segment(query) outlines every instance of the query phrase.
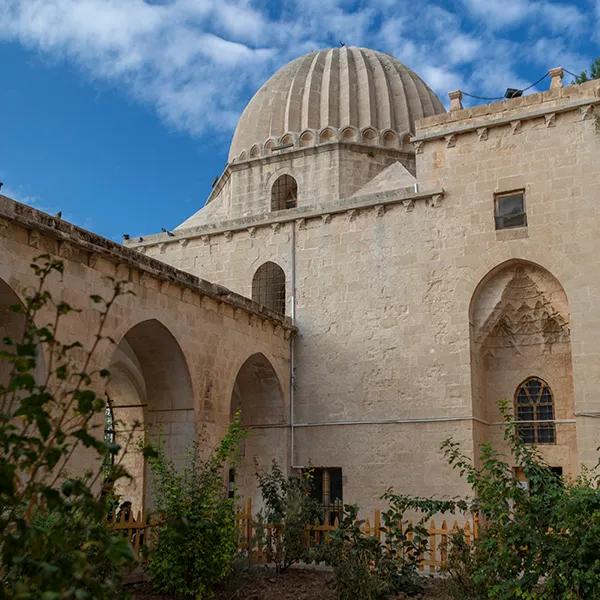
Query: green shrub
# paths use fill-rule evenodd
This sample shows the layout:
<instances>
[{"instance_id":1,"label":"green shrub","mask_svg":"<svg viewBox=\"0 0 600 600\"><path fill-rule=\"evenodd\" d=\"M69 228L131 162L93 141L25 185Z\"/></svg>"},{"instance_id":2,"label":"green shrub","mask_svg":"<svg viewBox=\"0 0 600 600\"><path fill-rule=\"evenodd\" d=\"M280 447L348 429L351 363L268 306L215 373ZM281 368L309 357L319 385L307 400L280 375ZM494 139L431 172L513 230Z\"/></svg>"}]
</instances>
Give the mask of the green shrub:
<instances>
[{"instance_id":1,"label":"green shrub","mask_svg":"<svg viewBox=\"0 0 600 600\"><path fill-rule=\"evenodd\" d=\"M296 562L309 560L305 536L305 527L316 523L322 515L322 508L315 499L310 497L310 487L311 475L309 470L299 476L291 475L286 477L277 463L273 461L270 471L256 473L265 508L258 513L257 543L264 550L268 561L274 563L278 573L284 571ZM267 529L266 524L275 526Z\"/></svg>"},{"instance_id":2,"label":"green shrub","mask_svg":"<svg viewBox=\"0 0 600 600\"><path fill-rule=\"evenodd\" d=\"M149 460L153 478L155 507L162 524L153 529L153 544L148 563L148 571L153 584L160 592L172 594L177 597L202 599L211 597L216 586L228 576L233 566L237 551L235 501L228 498L223 473L224 466L236 457L244 433L238 414L233 421L223 439L207 458L202 458L200 443L196 442L190 447L185 467L180 471L165 456L164 449L159 445L156 456Z\"/></svg>"},{"instance_id":3,"label":"green shrub","mask_svg":"<svg viewBox=\"0 0 600 600\"><path fill-rule=\"evenodd\" d=\"M522 442L504 405L503 410L506 419L505 438L511 449L512 460L510 464L488 444L482 445L480 467L475 467L470 459L462 453L455 442L446 441L443 447L450 464L466 477L476 495L475 507L479 510L482 522L480 537L471 549L455 537L448 562L449 588L455 598L492 598L501 600L517 598L569 600L577 598L600 598L600 493L597 475L589 471L575 481L569 481L555 474L543 460L535 448ZM515 479L512 465L522 468L529 485L528 490Z\"/></svg>"},{"instance_id":4,"label":"green shrub","mask_svg":"<svg viewBox=\"0 0 600 600\"><path fill-rule=\"evenodd\" d=\"M333 568L337 590L340 600L379 600L400 592L412 596L422 591L422 579L418 572L420 561L428 548L429 534L426 525L432 515L438 512L455 511L457 503L416 498L395 494L389 489L381 498L389 503L389 508L382 513L381 536L364 533L364 521L357 519L358 507L346 505L339 527L330 533L327 542L315 550L314 559L318 562L323 562Z\"/></svg>"},{"instance_id":5,"label":"green shrub","mask_svg":"<svg viewBox=\"0 0 600 600\"><path fill-rule=\"evenodd\" d=\"M108 371L88 372L98 345L106 343L103 328L112 305L123 291L120 282L115 282L112 297L106 301L98 296L91 297L98 308L99 322L95 344L86 352L79 343L62 344L57 337L63 320L76 311L66 303L55 301L46 286L48 278L62 275L63 264L44 254L31 264L38 278L37 289L27 293L23 305L12 306L10 310L23 323L24 333L21 339L4 338L0 359L9 373L0 388L0 598L40 599L44 600L113 598L117 596L123 570L132 565L134 558L127 540L111 533L105 524L111 498L96 491L104 473L113 483L125 474L118 461L103 471L104 456L120 452L117 445L107 443L95 433L93 422L102 419L106 402L95 393L108 375ZM85 473L68 473L74 453L86 448L90 456L90 470ZM46 374L39 376L38 360L43 353L46 357ZM50 324L38 326L42 314L52 316Z\"/></svg>"}]
</instances>

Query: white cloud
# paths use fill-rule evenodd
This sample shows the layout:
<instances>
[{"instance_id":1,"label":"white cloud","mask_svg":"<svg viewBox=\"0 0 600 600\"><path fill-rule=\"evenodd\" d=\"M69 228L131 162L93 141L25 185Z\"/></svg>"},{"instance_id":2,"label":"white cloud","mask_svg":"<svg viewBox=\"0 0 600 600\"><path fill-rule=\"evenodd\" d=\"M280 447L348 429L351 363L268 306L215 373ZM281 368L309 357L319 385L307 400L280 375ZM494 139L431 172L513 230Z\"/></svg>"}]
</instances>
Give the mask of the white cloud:
<instances>
[{"instance_id":1,"label":"white cloud","mask_svg":"<svg viewBox=\"0 0 600 600\"><path fill-rule=\"evenodd\" d=\"M339 44L364 45L392 53L423 76L444 101L449 90L460 87L480 95L501 95L506 87L525 87L529 82L518 75L523 65L543 69L560 64L572 69L590 63L579 52L580 40L600 36L600 0L586 0L597 13L597 22L583 15L582 3L547 0L465 0L443 8L438 0L374 0L355 2L344 0L282 0L278 3L261 0L171 0L158 3L141 0L0 0L0 38L15 41L49 56L75 62L88 77L113 83L126 93L153 107L168 126L196 135L217 130L231 132L245 101L274 70L294 57L315 49ZM505 39L503 31L519 28L524 40Z\"/></svg>"}]
</instances>

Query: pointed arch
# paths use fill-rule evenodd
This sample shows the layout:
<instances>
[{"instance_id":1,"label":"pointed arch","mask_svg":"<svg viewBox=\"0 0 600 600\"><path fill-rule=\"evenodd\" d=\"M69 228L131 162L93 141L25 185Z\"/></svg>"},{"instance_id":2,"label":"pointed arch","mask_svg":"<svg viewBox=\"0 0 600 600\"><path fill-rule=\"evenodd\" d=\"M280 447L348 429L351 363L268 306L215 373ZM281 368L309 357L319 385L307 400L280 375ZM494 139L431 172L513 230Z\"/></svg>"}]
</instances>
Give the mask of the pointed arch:
<instances>
[{"instance_id":1,"label":"pointed arch","mask_svg":"<svg viewBox=\"0 0 600 600\"><path fill-rule=\"evenodd\" d=\"M526 260L511 259L498 265L489 271L475 288L469 307L472 399L474 416L489 424L478 429L476 440L482 442L491 439L497 446L502 446L502 417L497 403L512 400L516 421L544 421L544 423L524 423L518 426L525 442L544 444L545 457L553 466L562 467L567 472L576 466L576 437L575 424L564 423L574 418L574 401L569 303L563 287L556 277L541 265ZM528 381L537 390L546 390L543 397L533 399L527 390Z\"/></svg>"},{"instance_id":2,"label":"pointed arch","mask_svg":"<svg viewBox=\"0 0 600 600\"><path fill-rule=\"evenodd\" d=\"M132 476L132 480L123 482L118 491L124 499L131 502L135 512L152 505L151 491L148 479L147 467L141 454L135 450L135 442L146 435L156 438L160 436L167 455L177 465L183 460L186 448L195 437L193 393L188 365L181 347L169 329L155 318L138 323L129 329L119 342L113 354L109 370L111 374L106 391L112 408L115 441L121 445L130 440L129 451L124 457L124 466Z\"/></svg>"},{"instance_id":3,"label":"pointed arch","mask_svg":"<svg viewBox=\"0 0 600 600\"><path fill-rule=\"evenodd\" d=\"M243 442L240 461L236 468L235 474L230 474L230 480L235 482L239 494L244 497L257 497L257 487L255 473L257 465L266 468L275 458L282 467L286 462L285 450L287 446L285 425L286 418L282 385L270 360L262 353L258 352L248 357L239 368L232 389L230 405L231 417L240 410L242 423L249 431L249 435Z\"/></svg>"}]
</instances>

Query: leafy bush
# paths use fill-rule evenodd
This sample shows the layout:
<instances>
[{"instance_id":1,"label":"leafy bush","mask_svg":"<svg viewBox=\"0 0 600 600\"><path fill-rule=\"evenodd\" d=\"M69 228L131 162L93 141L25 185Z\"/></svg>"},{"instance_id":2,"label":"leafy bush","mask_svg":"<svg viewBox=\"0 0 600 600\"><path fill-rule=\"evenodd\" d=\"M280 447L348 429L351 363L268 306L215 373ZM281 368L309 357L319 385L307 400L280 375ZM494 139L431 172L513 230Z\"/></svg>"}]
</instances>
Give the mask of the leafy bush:
<instances>
[{"instance_id":1,"label":"leafy bush","mask_svg":"<svg viewBox=\"0 0 600 600\"><path fill-rule=\"evenodd\" d=\"M416 498L395 494L389 489L381 498L389 502L389 508L382 513L381 536L364 533L364 521L357 519L358 507L346 505L339 527L330 534L326 543L316 549L314 556L316 561L325 563L333 568L339 600L378 600L400 592L411 595L422 591L422 581L418 571L420 561L428 547L429 535L426 524L432 515L438 512L454 511L458 507L456 503ZM408 519L409 515L417 520Z\"/></svg>"},{"instance_id":2,"label":"leafy bush","mask_svg":"<svg viewBox=\"0 0 600 600\"><path fill-rule=\"evenodd\" d=\"M575 481L568 481L555 474L543 460L536 449L522 442L504 406L506 420L505 437L511 449L512 464L522 468L529 485L527 490L515 479L512 467L488 444L483 445L481 451L481 467L475 467L470 459L462 453L455 442L446 441L443 447L450 464L465 476L476 494L476 506L482 518L481 534L472 549L455 537L448 566L450 590L456 598L492 598L501 600L514 598L551 599L600 598L600 493L597 475L589 471Z\"/></svg>"},{"instance_id":3,"label":"leafy bush","mask_svg":"<svg viewBox=\"0 0 600 600\"><path fill-rule=\"evenodd\" d=\"M166 458L163 448L159 445L156 455L149 462L153 476L154 494L156 510L163 523L153 529L153 546L149 556L148 569L153 585L161 592L168 593L184 598L210 598L216 586L228 576L233 566L237 550L236 513L234 500L228 498L223 473L224 465L235 458L244 433L238 414L232 422L224 438L207 458L202 458L200 442L193 443L188 452L188 458L183 470L178 470L172 462Z\"/></svg>"},{"instance_id":4,"label":"leafy bush","mask_svg":"<svg viewBox=\"0 0 600 600\"><path fill-rule=\"evenodd\" d=\"M26 295L24 304L10 307L11 312L23 323L24 331L21 339L4 338L0 359L8 372L0 388L0 598L45 599L43 600L116 598L123 569L131 565L134 559L127 540L114 534L105 526L111 496L95 491L103 474L103 460L107 453L118 454L119 446L106 444L94 431L94 421L101 420L106 402L95 393L108 375L107 371L89 371L92 359L99 345L105 342L103 328L112 305L123 292L121 284L115 281L112 297L108 300L92 295L92 300L98 307L99 323L94 344L86 353L80 343L62 344L57 337L63 320L77 310L66 303L55 301L46 286L48 278L63 274L63 263L43 254L31 264L38 279L37 287ZM86 447L90 457L90 470L85 473L68 473L74 454ZM107 474L113 483L126 474L118 462L111 465ZM46 355L46 373L40 377L38 363L40 355ZM37 324L45 315L53 313L51 323L41 326Z\"/></svg>"},{"instance_id":5,"label":"leafy bush","mask_svg":"<svg viewBox=\"0 0 600 600\"><path fill-rule=\"evenodd\" d=\"M268 561L274 563L278 573L284 571L296 562L309 559L305 536L306 525L311 525L318 521L322 514L321 506L315 499L310 497L310 487L311 475L309 470L300 476L291 475L286 477L277 463L273 461L270 471L256 473L265 508L258 514L257 542L264 550ZM274 526L267 528L267 524Z\"/></svg>"}]
</instances>

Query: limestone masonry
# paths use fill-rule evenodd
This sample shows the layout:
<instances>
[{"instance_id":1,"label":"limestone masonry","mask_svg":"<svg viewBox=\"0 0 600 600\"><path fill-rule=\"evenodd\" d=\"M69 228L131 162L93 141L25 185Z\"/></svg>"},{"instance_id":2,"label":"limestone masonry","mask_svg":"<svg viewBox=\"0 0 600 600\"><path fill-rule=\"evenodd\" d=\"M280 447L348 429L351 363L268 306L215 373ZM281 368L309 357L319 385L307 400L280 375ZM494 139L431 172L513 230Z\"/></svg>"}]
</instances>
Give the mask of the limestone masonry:
<instances>
[{"instance_id":1,"label":"limestone masonry","mask_svg":"<svg viewBox=\"0 0 600 600\"><path fill-rule=\"evenodd\" d=\"M214 441L238 407L251 434L244 444L242 464L228 475L245 497L256 495L255 462L267 467L274 457L288 469L316 468L316 492L325 505L339 499L371 510L389 485L404 493L445 496L468 493L464 482L444 463L439 444L451 435L474 458L484 440L503 448L503 422L497 402L506 400L525 442L536 444L550 465L571 476L597 463L600 438L600 241L600 81L563 87L562 69L552 69L550 90L463 110L460 91L450 93L450 112L417 75L390 56L372 50L344 47L311 53L288 64L265 83L246 107L233 137L227 165L204 206L173 231L125 242L125 248L4 199L0 202L5 297L31 283L27 266L41 246L65 258L67 285L59 292L76 300L107 284L103 275L122 273L136 290L136 300L123 299L113 325L120 344L105 357L113 372L109 390L115 418L128 423L135 417L166 428L173 457L204 427ZM136 503L151 503L142 461L134 456L129 461L140 478L124 491Z\"/></svg>"}]
</instances>

